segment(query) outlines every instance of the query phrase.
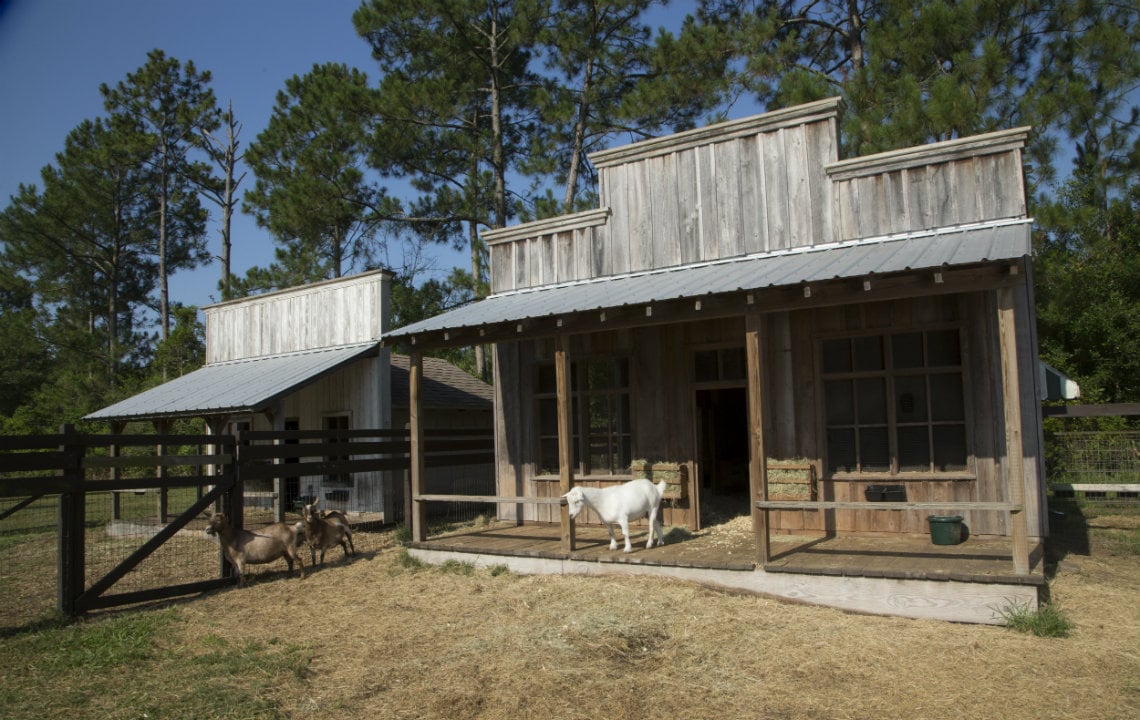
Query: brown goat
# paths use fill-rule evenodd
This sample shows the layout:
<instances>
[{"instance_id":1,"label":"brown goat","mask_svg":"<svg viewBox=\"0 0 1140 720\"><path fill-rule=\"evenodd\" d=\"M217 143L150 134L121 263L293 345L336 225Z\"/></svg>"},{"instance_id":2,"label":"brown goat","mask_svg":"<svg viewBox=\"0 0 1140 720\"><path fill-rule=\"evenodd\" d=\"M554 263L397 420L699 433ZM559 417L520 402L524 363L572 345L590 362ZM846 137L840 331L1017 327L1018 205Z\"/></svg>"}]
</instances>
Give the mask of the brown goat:
<instances>
[{"instance_id":1,"label":"brown goat","mask_svg":"<svg viewBox=\"0 0 1140 720\"><path fill-rule=\"evenodd\" d=\"M301 580L305 577L303 558L297 551L297 535L294 526L280 522L269 525L256 531L244 530L234 530L224 514L210 514L206 534L218 536L223 547L226 557L239 576L239 584L244 586L246 577L244 569L246 564L266 564L284 557L291 576L294 561L298 562Z\"/></svg>"},{"instance_id":2,"label":"brown goat","mask_svg":"<svg viewBox=\"0 0 1140 720\"><path fill-rule=\"evenodd\" d=\"M322 514L317 509L319 498L302 507L302 524L304 529L305 541L309 544L312 565L316 565L316 550L320 549L320 561L323 566L326 549L337 545L341 546L346 560L350 554L355 554L351 527L345 515L337 510Z\"/></svg>"}]
</instances>

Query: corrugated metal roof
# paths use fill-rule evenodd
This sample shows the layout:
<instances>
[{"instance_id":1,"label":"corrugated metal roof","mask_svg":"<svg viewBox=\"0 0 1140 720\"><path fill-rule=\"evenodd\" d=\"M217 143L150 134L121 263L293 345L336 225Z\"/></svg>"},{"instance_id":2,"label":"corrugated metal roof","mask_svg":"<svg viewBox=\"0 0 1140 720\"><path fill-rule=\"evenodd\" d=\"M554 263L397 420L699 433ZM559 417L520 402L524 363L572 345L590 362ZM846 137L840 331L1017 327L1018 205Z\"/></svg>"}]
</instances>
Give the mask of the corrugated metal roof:
<instances>
[{"instance_id":1,"label":"corrugated metal roof","mask_svg":"<svg viewBox=\"0 0 1140 720\"><path fill-rule=\"evenodd\" d=\"M385 343L415 335L561 315L721 293L767 289L844 278L852 278L1021 258L1030 254L1030 219L1016 219L812 247L667 269L501 293L448 312L386 333Z\"/></svg>"},{"instance_id":2,"label":"corrugated metal roof","mask_svg":"<svg viewBox=\"0 0 1140 720\"><path fill-rule=\"evenodd\" d=\"M87 420L115 421L212 415L239 414L260 411L277 399L352 361L376 351L379 344L375 341L337 347L210 364L195 371L85 416Z\"/></svg>"}]
</instances>

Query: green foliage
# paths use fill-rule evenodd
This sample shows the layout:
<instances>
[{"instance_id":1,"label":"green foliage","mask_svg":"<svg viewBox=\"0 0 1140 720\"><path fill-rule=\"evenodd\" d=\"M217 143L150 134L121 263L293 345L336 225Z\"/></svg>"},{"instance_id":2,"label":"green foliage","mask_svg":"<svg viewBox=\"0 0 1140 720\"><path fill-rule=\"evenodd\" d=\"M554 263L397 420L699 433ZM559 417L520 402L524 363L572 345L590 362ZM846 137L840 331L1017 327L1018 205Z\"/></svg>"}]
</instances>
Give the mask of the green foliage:
<instances>
[{"instance_id":1,"label":"green foliage","mask_svg":"<svg viewBox=\"0 0 1140 720\"><path fill-rule=\"evenodd\" d=\"M1056 603L1043 603L1035 610L1030 608L1028 604L1014 602L1000 609L997 614L1006 626L1017 631L1042 637L1061 638L1068 637L1073 628L1073 624L1064 614Z\"/></svg>"},{"instance_id":2,"label":"green foliage","mask_svg":"<svg viewBox=\"0 0 1140 720\"><path fill-rule=\"evenodd\" d=\"M387 204L384 190L366 179L367 131L375 119L377 93L368 87L367 76L342 64L316 65L307 75L288 78L284 90L278 92L274 111L266 128L249 148L244 158L257 178L254 187L246 192L244 209L255 216L259 225L270 230L279 244L278 264L298 255L312 262L291 267L308 267L306 282L340 276L351 270L372 266L377 250L378 226Z\"/></svg>"}]
</instances>

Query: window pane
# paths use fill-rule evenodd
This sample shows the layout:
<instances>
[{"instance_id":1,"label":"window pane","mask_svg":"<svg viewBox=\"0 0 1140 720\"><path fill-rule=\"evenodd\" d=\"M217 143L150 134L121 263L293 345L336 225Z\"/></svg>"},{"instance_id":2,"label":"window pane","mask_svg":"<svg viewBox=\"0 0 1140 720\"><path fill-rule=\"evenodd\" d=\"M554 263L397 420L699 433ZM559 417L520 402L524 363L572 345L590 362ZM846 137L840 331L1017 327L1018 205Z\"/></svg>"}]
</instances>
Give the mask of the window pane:
<instances>
[{"instance_id":1,"label":"window pane","mask_svg":"<svg viewBox=\"0 0 1140 720\"><path fill-rule=\"evenodd\" d=\"M856 468L855 433L853 429L834 429L827 431L828 470L832 472L853 472Z\"/></svg>"},{"instance_id":2,"label":"window pane","mask_svg":"<svg viewBox=\"0 0 1140 720\"><path fill-rule=\"evenodd\" d=\"M589 398L589 429L591 433L605 433L609 431L610 426L609 397L605 395L591 395Z\"/></svg>"},{"instance_id":3,"label":"window pane","mask_svg":"<svg viewBox=\"0 0 1140 720\"><path fill-rule=\"evenodd\" d=\"M608 361L590 361L587 366L588 378L587 387L591 390L613 388L614 382L613 364Z\"/></svg>"},{"instance_id":4,"label":"window pane","mask_svg":"<svg viewBox=\"0 0 1140 720\"><path fill-rule=\"evenodd\" d=\"M884 369L884 363L881 336L856 338L854 342L854 367L856 371L874 371Z\"/></svg>"},{"instance_id":5,"label":"window pane","mask_svg":"<svg viewBox=\"0 0 1140 720\"><path fill-rule=\"evenodd\" d=\"M556 438L544 439L540 441L540 454L538 466L538 474L557 474L559 469L558 442Z\"/></svg>"},{"instance_id":6,"label":"window pane","mask_svg":"<svg viewBox=\"0 0 1140 720\"><path fill-rule=\"evenodd\" d=\"M629 469L632 461L631 442L631 437L626 435L619 438L619 446L618 450L619 454L615 459L613 472L618 473L626 473Z\"/></svg>"},{"instance_id":7,"label":"window pane","mask_svg":"<svg viewBox=\"0 0 1140 720\"><path fill-rule=\"evenodd\" d=\"M934 420L950 420L961 421L965 419L964 398L960 373L948 373L930 375L931 411Z\"/></svg>"},{"instance_id":8,"label":"window pane","mask_svg":"<svg viewBox=\"0 0 1140 720\"><path fill-rule=\"evenodd\" d=\"M898 429L899 471L904 472L930 471L930 453L928 427L924 425L920 427L904 427Z\"/></svg>"},{"instance_id":9,"label":"window pane","mask_svg":"<svg viewBox=\"0 0 1140 720\"><path fill-rule=\"evenodd\" d=\"M698 351L694 353L694 377L695 381L700 382L714 381L718 379L717 355L716 351Z\"/></svg>"},{"instance_id":10,"label":"window pane","mask_svg":"<svg viewBox=\"0 0 1140 720\"><path fill-rule=\"evenodd\" d=\"M600 435L591 435L589 439L589 451L590 470L591 474L604 474L612 472L610 464L611 460L611 456L608 436Z\"/></svg>"},{"instance_id":11,"label":"window pane","mask_svg":"<svg viewBox=\"0 0 1140 720\"><path fill-rule=\"evenodd\" d=\"M624 393L615 396L615 402L617 413L613 423L613 427L615 432L623 434L627 434L631 432L631 427L630 398L628 394Z\"/></svg>"},{"instance_id":12,"label":"window pane","mask_svg":"<svg viewBox=\"0 0 1140 720\"><path fill-rule=\"evenodd\" d=\"M923 366L922 340L922 333L906 333L892 336L892 359L894 368L917 368Z\"/></svg>"},{"instance_id":13,"label":"window pane","mask_svg":"<svg viewBox=\"0 0 1140 720\"><path fill-rule=\"evenodd\" d=\"M827 417L827 425L845 425L854 423L854 410L852 394L852 381L848 380L825 382L825 402Z\"/></svg>"},{"instance_id":14,"label":"window pane","mask_svg":"<svg viewBox=\"0 0 1140 720\"><path fill-rule=\"evenodd\" d=\"M890 470L890 452L887 428L860 428L859 435L860 469L864 472L885 472Z\"/></svg>"},{"instance_id":15,"label":"window pane","mask_svg":"<svg viewBox=\"0 0 1140 720\"><path fill-rule=\"evenodd\" d=\"M933 428L934 446L934 462L936 471L963 471L967 469L967 457L965 425L938 425Z\"/></svg>"},{"instance_id":16,"label":"window pane","mask_svg":"<svg viewBox=\"0 0 1140 720\"><path fill-rule=\"evenodd\" d=\"M721 380L743 380L746 376L746 355L743 348L730 348L721 352L722 368Z\"/></svg>"},{"instance_id":17,"label":"window pane","mask_svg":"<svg viewBox=\"0 0 1140 720\"><path fill-rule=\"evenodd\" d=\"M961 357L959 341L959 334L957 330L929 332L927 336L928 366L957 366L961 364Z\"/></svg>"},{"instance_id":18,"label":"window pane","mask_svg":"<svg viewBox=\"0 0 1140 720\"><path fill-rule=\"evenodd\" d=\"M552 435L557 436L558 431L557 414L557 399L543 399L539 401L540 426L539 431L540 435L548 436Z\"/></svg>"},{"instance_id":19,"label":"window pane","mask_svg":"<svg viewBox=\"0 0 1140 720\"><path fill-rule=\"evenodd\" d=\"M538 366L537 392L542 393L556 393L557 391L555 368L553 364L543 364Z\"/></svg>"},{"instance_id":20,"label":"window pane","mask_svg":"<svg viewBox=\"0 0 1140 720\"><path fill-rule=\"evenodd\" d=\"M895 379L896 415L896 421L900 423L923 422L927 420L926 383L926 376L900 376Z\"/></svg>"},{"instance_id":21,"label":"window pane","mask_svg":"<svg viewBox=\"0 0 1140 720\"><path fill-rule=\"evenodd\" d=\"M850 340L845 339L827 340L822 343L822 368L824 373L847 372L851 371Z\"/></svg>"},{"instance_id":22,"label":"window pane","mask_svg":"<svg viewBox=\"0 0 1140 720\"><path fill-rule=\"evenodd\" d=\"M855 381L858 395L858 415L860 424L885 424L887 420L887 415L885 382L883 378L866 378Z\"/></svg>"},{"instance_id":23,"label":"window pane","mask_svg":"<svg viewBox=\"0 0 1140 720\"><path fill-rule=\"evenodd\" d=\"M615 388L623 389L628 388L630 384L629 379L629 364L627 359L623 358L614 361L615 369Z\"/></svg>"}]
</instances>

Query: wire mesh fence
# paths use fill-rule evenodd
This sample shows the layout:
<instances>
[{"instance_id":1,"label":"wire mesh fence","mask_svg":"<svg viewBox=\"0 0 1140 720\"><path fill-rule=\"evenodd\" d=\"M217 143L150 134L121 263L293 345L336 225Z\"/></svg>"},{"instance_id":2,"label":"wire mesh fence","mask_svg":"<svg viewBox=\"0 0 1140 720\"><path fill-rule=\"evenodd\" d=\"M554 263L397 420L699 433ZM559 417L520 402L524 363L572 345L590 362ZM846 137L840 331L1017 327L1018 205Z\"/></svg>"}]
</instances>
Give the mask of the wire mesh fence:
<instances>
[{"instance_id":1,"label":"wire mesh fence","mask_svg":"<svg viewBox=\"0 0 1140 720\"><path fill-rule=\"evenodd\" d=\"M23 625L52 613L57 603L57 528L59 496L45 496L37 499L25 498L0 498L0 547L5 559L0 566L0 632Z\"/></svg>"},{"instance_id":2,"label":"wire mesh fence","mask_svg":"<svg viewBox=\"0 0 1140 720\"><path fill-rule=\"evenodd\" d=\"M1047 485L1055 497L1076 497L1090 501L1136 503L1140 495L1133 487L1140 482L1140 431L1059 431L1046 434L1045 440ZM1097 487L1069 488L1068 485Z\"/></svg>"}]
</instances>

